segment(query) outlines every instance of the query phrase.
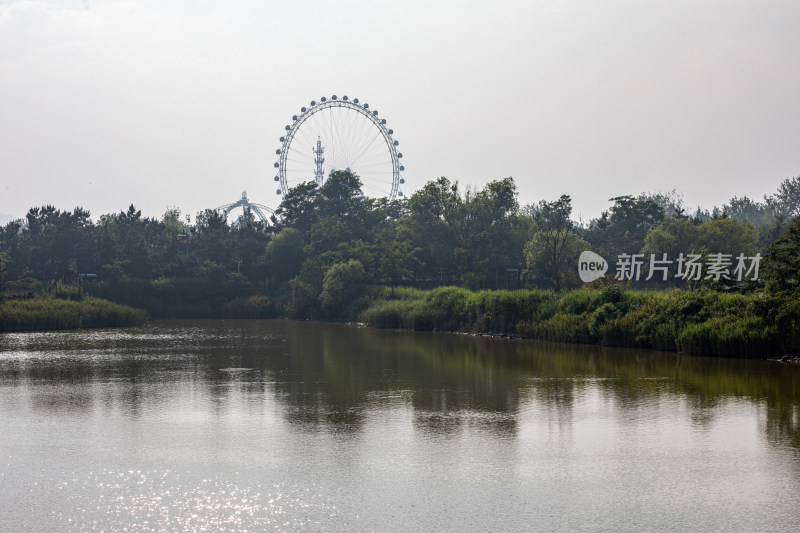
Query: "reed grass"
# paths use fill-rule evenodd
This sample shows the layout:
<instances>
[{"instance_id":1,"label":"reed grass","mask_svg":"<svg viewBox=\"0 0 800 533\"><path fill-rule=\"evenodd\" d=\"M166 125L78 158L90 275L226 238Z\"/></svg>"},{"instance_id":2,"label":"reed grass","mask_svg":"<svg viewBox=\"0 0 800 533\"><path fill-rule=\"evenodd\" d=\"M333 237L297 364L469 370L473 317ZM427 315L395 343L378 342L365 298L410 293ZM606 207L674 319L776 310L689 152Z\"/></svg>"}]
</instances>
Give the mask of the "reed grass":
<instances>
[{"instance_id":1,"label":"reed grass","mask_svg":"<svg viewBox=\"0 0 800 533\"><path fill-rule=\"evenodd\" d=\"M389 294L380 295L360 316L361 321L373 327L517 334L523 337L556 342L600 344L608 346L639 347L693 354L740 357L765 357L798 349L799 305L790 306L757 292L745 294L702 291L675 290L670 292L647 292L626 290L613 285L600 290L577 290L558 294L548 291L535 290L474 292L458 287L441 287L430 291L408 290L397 299L381 299Z\"/></svg>"},{"instance_id":2,"label":"reed grass","mask_svg":"<svg viewBox=\"0 0 800 533\"><path fill-rule=\"evenodd\" d=\"M225 303L222 307L222 315L227 318L256 319L274 318L283 315L284 311L283 307L266 296L262 295L252 295L254 296L238 298Z\"/></svg>"},{"instance_id":3,"label":"reed grass","mask_svg":"<svg viewBox=\"0 0 800 533\"><path fill-rule=\"evenodd\" d=\"M90 328L123 327L142 325L147 319L147 312L89 296L85 296L80 300L49 297L41 297L26 299L13 299L0 302L0 331L9 332Z\"/></svg>"}]
</instances>

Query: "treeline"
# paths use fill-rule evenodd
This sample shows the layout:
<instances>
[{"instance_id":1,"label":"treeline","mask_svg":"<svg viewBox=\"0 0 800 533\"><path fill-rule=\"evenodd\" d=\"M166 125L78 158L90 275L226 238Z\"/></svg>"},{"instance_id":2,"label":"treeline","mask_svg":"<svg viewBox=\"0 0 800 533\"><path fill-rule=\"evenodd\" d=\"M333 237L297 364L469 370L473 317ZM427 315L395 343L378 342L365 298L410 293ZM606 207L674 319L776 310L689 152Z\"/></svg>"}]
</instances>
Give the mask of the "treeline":
<instances>
[{"instance_id":1,"label":"treeline","mask_svg":"<svg viewBox=\"0 0 800 533\"><path fill-rule=\"evenodd\" d=\"M322 186L310 181L287 192L270 223L259 222L248 210L233 224L213 209L199 213L193 222L172 207L160 219L144 217L135 207L94 220L84 208L64 212L52 206L31 208L24 219L8 223L0 232L0 298L22 299L70 285L96 296L146 310L153 317L266 317L282 315L351 320L384 294L378 287L388 287L389 299L397 285L428 289L443 285L457 285L472 290L533 288L558 292L582 286L577 271L578 253L591 249L613 264L621 254L640 254L646 274L651 256L693 254L705 260L712 255L765 257L759 280L738 281L730 276L680 278L680 264L670 264L670 275L647 281L607 275L594 283L666 289L704 287L729 291L757 291L767 286L796 286L797 270L790 253L778 252L775 241L790 233L800 212L800 178L788 179L762 201L735 197L719 208L688 210L677 192L614 197L608 210L586 224L573 221L570 196L520 207L513 178L494 181L476 191L444 178L431 181L407 199L392 201L364 197L358 176L342 171L332 173ZM792 250L790 241L780 250Z\"/></svg>"}]
</instances>

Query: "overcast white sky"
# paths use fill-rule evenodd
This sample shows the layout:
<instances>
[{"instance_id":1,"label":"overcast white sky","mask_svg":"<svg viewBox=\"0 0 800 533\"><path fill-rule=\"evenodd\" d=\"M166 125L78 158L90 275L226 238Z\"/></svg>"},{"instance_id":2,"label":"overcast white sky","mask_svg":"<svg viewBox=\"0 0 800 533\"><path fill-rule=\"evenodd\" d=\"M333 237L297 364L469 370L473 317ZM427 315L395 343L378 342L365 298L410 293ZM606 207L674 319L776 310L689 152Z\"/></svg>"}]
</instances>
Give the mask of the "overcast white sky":
<instances>
[{"instance_id":1,"label":"overcast white sky","mask_svg":"<svg viewBox=\"0 0 800 533\"><path fill-rule=\"evenodd\" d=\"M148 216L160 216L169 205L191 214L237 200L245 188L251 200L277 208L273 164L284 125L310 100L334 94L361 98L386 117L404 154L406 196L439 175L479 188L492 179L514 176L522 204L571 194L576 217L596 218L612 196L677 188L689 206L713 207L742 194L758 199L800 171L800 8L798 0L611 0L373 1L0 1L0 213L21 217L31 206L51 203L64 210L83 205L94 216L126 209L132 202Z\"/></svg>"}]
</instances>

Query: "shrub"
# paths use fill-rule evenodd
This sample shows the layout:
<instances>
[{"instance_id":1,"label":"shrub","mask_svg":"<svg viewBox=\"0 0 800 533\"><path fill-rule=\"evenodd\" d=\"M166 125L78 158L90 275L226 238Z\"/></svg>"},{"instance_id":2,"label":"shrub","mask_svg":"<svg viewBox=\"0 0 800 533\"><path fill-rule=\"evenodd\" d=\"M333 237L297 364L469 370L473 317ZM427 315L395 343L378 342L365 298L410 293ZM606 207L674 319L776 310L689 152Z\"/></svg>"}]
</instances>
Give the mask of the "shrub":
<instances>
[{"instance_id":1,"label":"shrub","mask_svg":"<svg viewBox=\"0 0 800 533\"><path fill-rule=\"evenodd\" d=\"M331 266L325 273L319 299L323 309L328 316L340 318L348 314L351 304L365 292L366 286L366 273L361 262L353 259L345 263L338 263Z\"/></svg>"},{"instance_id":2,"label":"shrub","mask_svg":"<svg viewBox=\"0 0 800 533\"><path fill-rule=\"evenodd\" d=\"M92 297L86 297L80 301L51 298L38 298L3 301L0 305L0 331L24 331L136 326L147 321L147 312Z\"/></svg>"},{"instance_id":3,"label":"shrub","mask_svg":"<svg viewBox=\"0 0 800 533\"><path fill-rule=\"evenodd\" d=\"M598 339L590 333L587 319L587 315L573 315L558 313L542 322L524 321L517 325L517 329L521 336L545 341L576 343L594 343Z\"/></svg>"},{"instance_id":4,"label":"shrub","mask_svg":"<svg viewBox=\"0 0 800 533\"><path fill-rule=\"evenodd\" d=\"M621 315L621 312L614 303L604 303L590 315L588 323L589 330L593 335L597 335L601 327L608 321L616 319Z\"/></svg>"},{"instance_id":5,"label":"shrub","mask_svg":"<svg viewBox=\"0 0 800 533\"><path fill-rule=\"evenodd\" d=\"M405 321L405 317L411 309L415 308L416 302L409 300L391 300L379 302L361 312L358 319L369 326L379 328L399 328L403 327Z\"/></svg>"},{"instance_id":6,"label":"shrub","mask_svg":"<svg viewBox=\"0 0 800 533\"><path fill-rule=\"evenodd\" d=\"M776 326L766 324L761 317L751 317L743 319L737 319L730 317L715 317L701 323L687 325L679 335L677 339L677 346L680 351L687 354L750 357L762 357L774 353L778 339Z\"/></svg>"},{"instance_id":7,"label":"shrub","mask_svg":"<svg viewBox=\"0 0 800 533\"><path fill-rule=\"evenodd\" d=\"M602 289L600 296L601 303L617 303L622 302L625 296L625 292L623 288L617 285L609 285Z\"/></svg>"},{"instance_id":8,"label":"shrub","mask_svg":"<svg viewBox=\"0 0 800 533\"><path fill-rule=\"evenodd\" d=\"M430 331L435 330L442 319L441 313L439 311L426 306L418 304L408 311L403 322L404 327L417 331Z\"/></svg>"},{"instance_id":9,"label":"shrub","mask_svg":"<svg viewBox=\"0 0 800 533\"><path fill-rule=\"evenodd\" d=\"M225 303L222 308L222 315L229 318L256 319L273 318L283 314L283 309L281 305L271 300L266 296L262 295L254 295L254 296L238 298Z\"/></svg>"},{"instance_id":10,"label":"shrub","mask_svg":"<svg viewBox=\"0 0 800 533\"><path fill-rule=\"evenodd\" d=\"M439 318L438 323L435 327L445 330L457 330L462 328L471 326L472 322L469 311L468 305L471 299L476 298L476 294L464 288L454 287L440 287L430 291L425 298L425 302L429 310L436 310L436 314Z\"/></svg>"},{"instance_id":11,"label":"shrub","mask_svg":"<svg viewBox=\"0 0 800 533\"><path fill-rule=\"evenodd\" d=\"M575 290L562 295L559 301L558 306L559 312L570 314L580 314L592 311L604 302L600 299L602 295L600 291L592 290Z\"/></svg>"}]
</instances>

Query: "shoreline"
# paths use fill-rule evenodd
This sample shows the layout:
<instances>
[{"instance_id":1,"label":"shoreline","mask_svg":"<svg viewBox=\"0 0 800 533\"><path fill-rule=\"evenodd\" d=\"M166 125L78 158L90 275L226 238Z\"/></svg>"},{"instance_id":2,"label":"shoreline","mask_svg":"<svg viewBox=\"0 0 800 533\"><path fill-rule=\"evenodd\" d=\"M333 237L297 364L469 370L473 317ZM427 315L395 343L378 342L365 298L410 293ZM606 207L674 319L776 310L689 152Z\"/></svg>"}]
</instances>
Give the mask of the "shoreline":
<instances>
[{"instance_id":1,"label":"shoreline","mask_svg":"<svg viewBox=\"0 0 800 533\"><path fill-rule=\"evenodd\" d=\"M649 349L682 355L694 355L772 360L787 363L800 362L796 316L782 323L774 317L782 302L759 292L736 294L707 291L636 292L614 286L557 293L533 289L513 291L473 291L451 286L430 290L398 289L393 298L388 292L374 294L358 313L349 310L350 317L316 316L307 320L348 323L363 327L412 331L434 331L513 340L534 340L564 344L577 344ZM140 326L153 317L147 311L88 295L78 295L71 298L45 296L0 301L0 332L55 331ZM232 312L230 316L189 316L155 317L155 320L168 319L188 320L205 318L214 320L288 318L288 316L242 316Z\"/></svg>"}]
</instances>

